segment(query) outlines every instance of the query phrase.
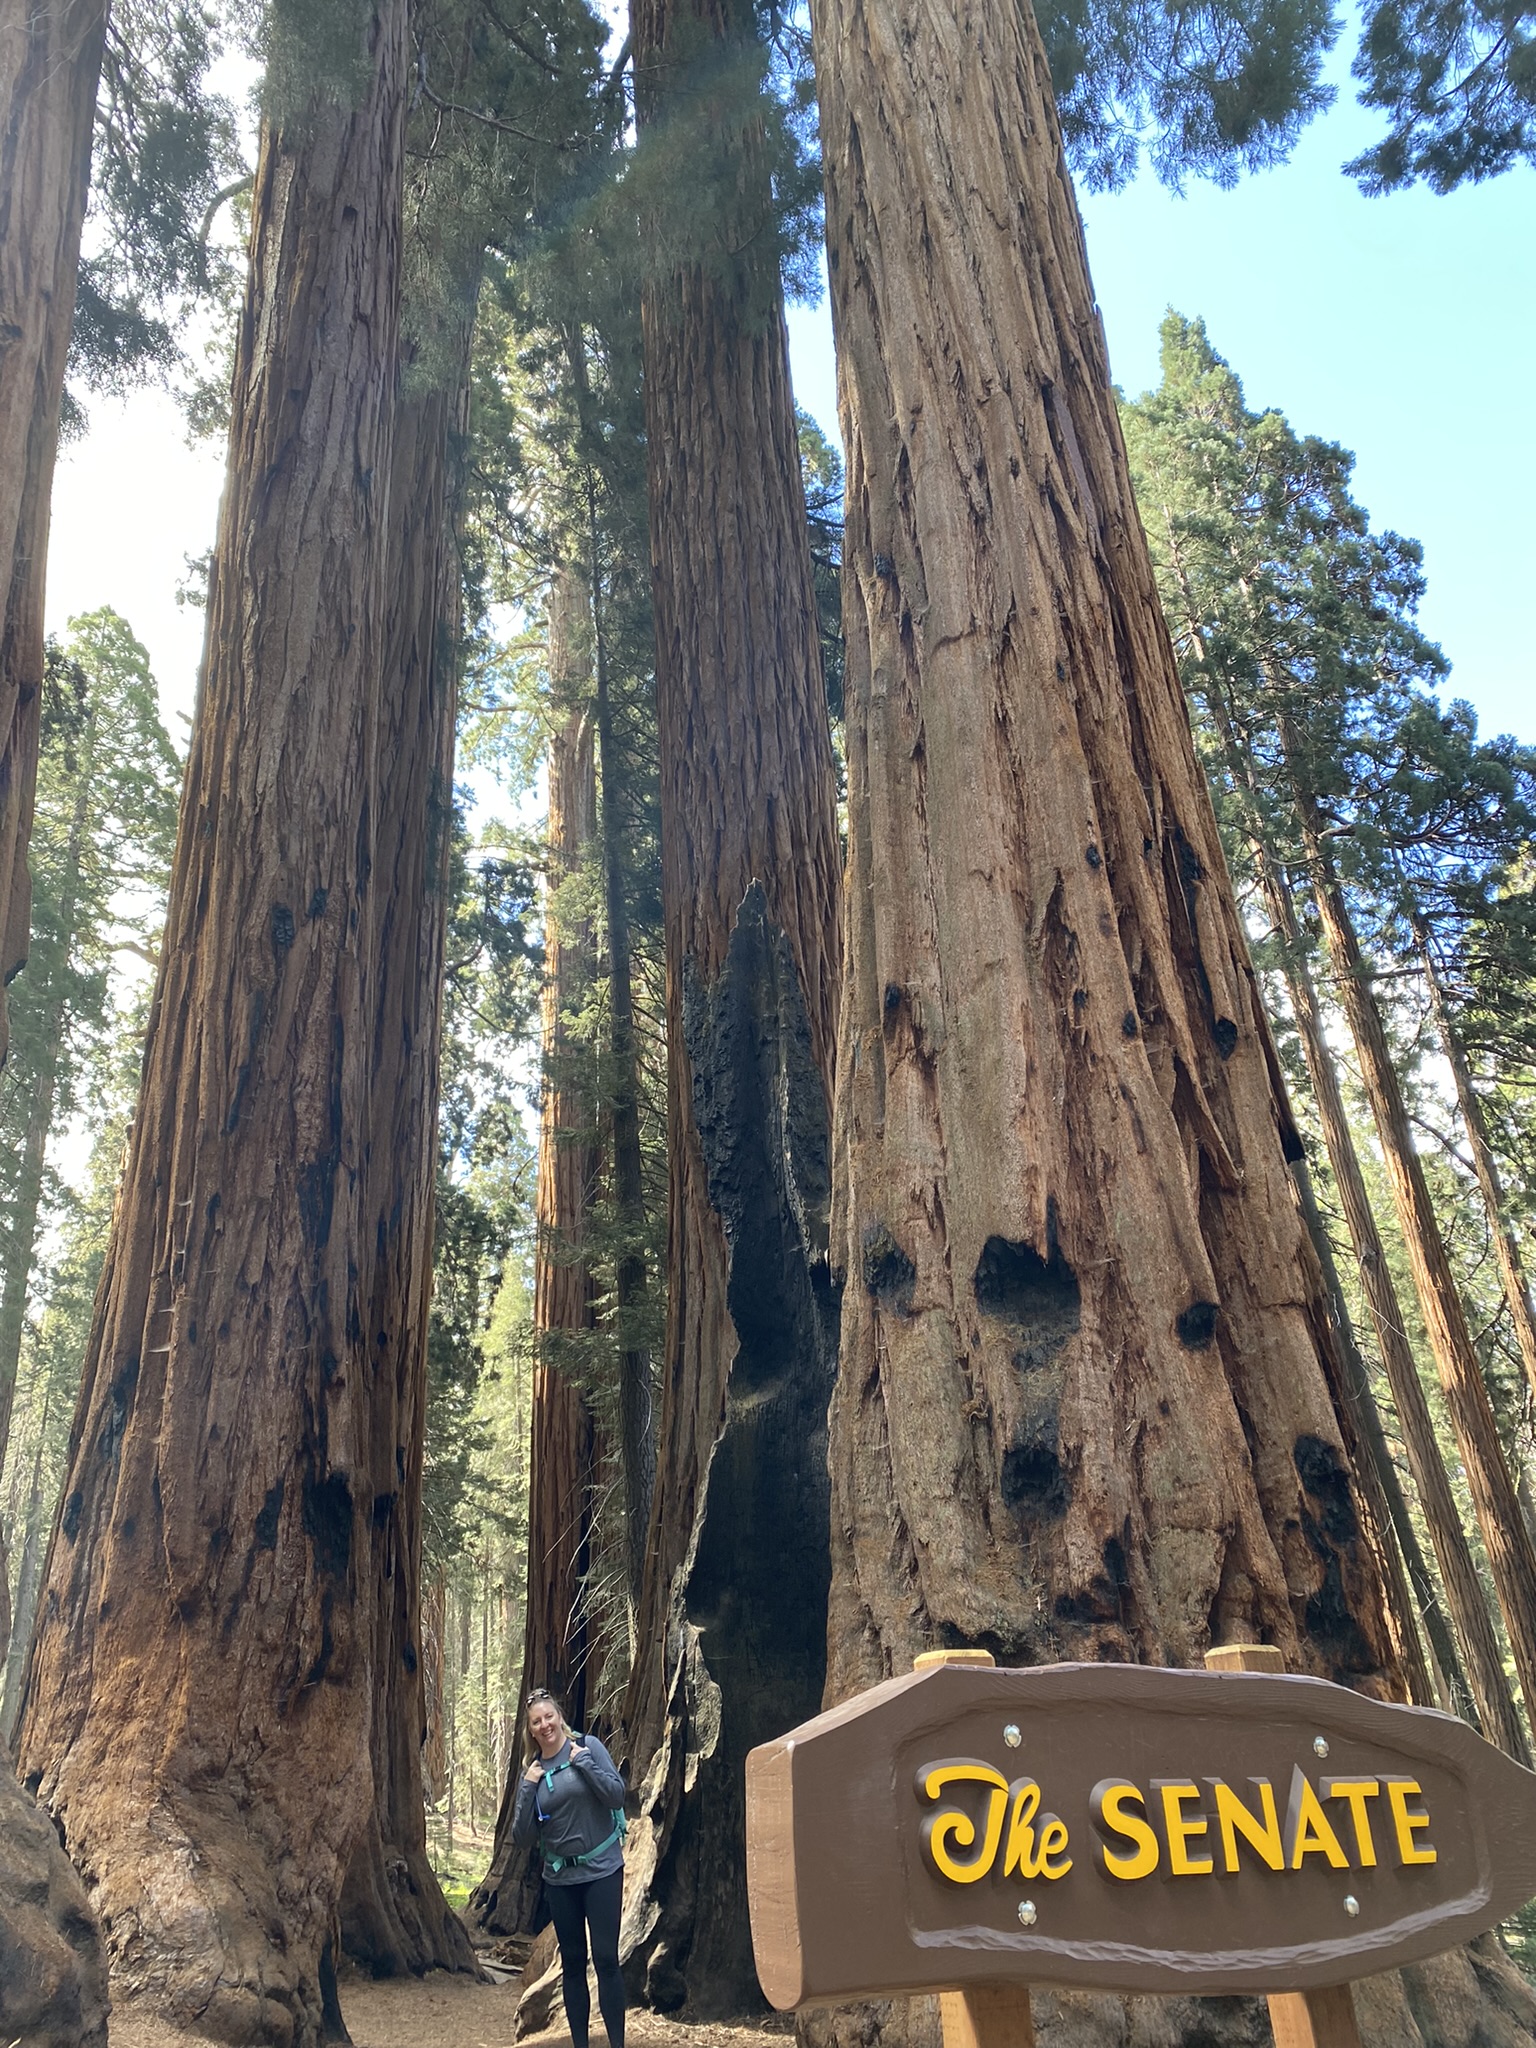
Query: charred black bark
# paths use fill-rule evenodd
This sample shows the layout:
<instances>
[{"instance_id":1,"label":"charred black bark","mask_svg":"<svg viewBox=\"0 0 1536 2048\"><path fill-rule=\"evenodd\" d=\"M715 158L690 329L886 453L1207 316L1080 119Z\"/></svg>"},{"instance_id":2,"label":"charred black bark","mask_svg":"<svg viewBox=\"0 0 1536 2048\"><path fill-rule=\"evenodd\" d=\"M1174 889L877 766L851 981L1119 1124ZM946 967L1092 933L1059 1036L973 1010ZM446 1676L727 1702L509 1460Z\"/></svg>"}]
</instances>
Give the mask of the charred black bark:
<instances>
[{"instance_id":1,"label":"charred black bark","mask_svg":"<svg viewBox=\"0 0 1536 2048\"><path fill-rule=\"evenodd\" d=\"M825 1091L814 1060L809 1019L788 942L768 920L763 892L754 884L741 907L723 971L711 988L688 975L682 1010L694 1117L705 1162L710 1203L723 1228L728 1264L727 1305L738 1343L727 1386L724 1426L704 1479L692 1552L675 1592L670 1650L677 1667L651 1819L665 1847L649 1888L654 1903L630 1969L651 2004L707 2019L764 2008L751 1953L745 1894L745 1757L751 1748L819 1711L826 1671L825 1613L830 1576L826 1416L836 1365L840 1305L825 1260L831 1181Z\"/></svg>"}]
</instances>

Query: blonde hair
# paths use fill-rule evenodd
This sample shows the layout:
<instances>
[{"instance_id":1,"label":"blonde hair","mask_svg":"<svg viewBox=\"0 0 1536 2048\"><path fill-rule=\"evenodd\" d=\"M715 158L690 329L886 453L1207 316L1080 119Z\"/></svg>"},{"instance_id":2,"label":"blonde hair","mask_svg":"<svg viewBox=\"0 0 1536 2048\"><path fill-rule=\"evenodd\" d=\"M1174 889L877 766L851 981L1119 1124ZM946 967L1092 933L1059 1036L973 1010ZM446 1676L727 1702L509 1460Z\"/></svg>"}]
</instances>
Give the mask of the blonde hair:
<instances>
[{"instance_id":1,"label":"blonde hair","mask_svg":"<svg viewBox=\"0 0 1536 2048\"><path fill-rule=\"evenodd\" d=\"M529 1716L534 1705L546 1702L553 1706L557 1715L563 1739L569 1739L572 1731L566 1721L560 1704L546 1688L539 1687L530 1692L525 1703L523 1734L525 1754L524 1761L525 1767L541 1757L541 1750L529 1727Z\"/></svg>"}]
</instances>

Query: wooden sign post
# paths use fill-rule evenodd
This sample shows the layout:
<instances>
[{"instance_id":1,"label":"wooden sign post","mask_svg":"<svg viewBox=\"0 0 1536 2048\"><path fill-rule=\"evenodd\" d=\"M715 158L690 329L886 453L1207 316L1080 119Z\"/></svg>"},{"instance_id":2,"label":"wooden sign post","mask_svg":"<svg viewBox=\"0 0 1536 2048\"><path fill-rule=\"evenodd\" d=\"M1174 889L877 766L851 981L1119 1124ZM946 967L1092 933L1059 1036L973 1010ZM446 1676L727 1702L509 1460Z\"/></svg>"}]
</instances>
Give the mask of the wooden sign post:
<instances>
[{"instance_id":1,"label":"wooden sign post","mask_svg":"<svg viewBox=\"0 0 1536 2048\"><path fill-rule=\"evenodd\" d=\"M1266 1993L1277 2048L1359 2048L1349 1982L1466 1943L1536 1894L1536 1779L1451 1716L1377 1702L1323 1681L1283 1675L1276 1651L1244 1645L1212 1653L1204 1673L1103 1664L999 1671L984 1653L943 1653L752 1752L747 1764L749 1897L759 1980L778 2009L938 1991L948 2048L1031 2048L1030 1983L1145 1993Z\"/></svg>"}]
</instances>

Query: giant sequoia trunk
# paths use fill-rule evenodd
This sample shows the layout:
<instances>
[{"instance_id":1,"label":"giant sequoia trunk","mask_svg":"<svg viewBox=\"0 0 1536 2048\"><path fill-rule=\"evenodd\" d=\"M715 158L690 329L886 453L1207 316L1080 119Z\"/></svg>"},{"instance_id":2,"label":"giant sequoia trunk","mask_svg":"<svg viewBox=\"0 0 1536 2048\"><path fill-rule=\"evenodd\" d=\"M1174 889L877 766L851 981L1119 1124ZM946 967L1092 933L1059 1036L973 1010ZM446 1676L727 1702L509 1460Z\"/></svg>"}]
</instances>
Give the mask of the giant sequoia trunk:
<instances>
[{"instance_id":1,"label":"giant sequoia trunk","mask_svg":"<svg viewBox=\"0 0 1536 2048\"><path fill-rule=\"evenodd\" d=\"M1394 1697L1401 1686L1360 1521L1322 1291L1286 1174L1296 1145L1134 507L1040 43L1026 16L1002 6L955 19L929 0L883 9L825 0L816 13L848 487L849 929L838 1109L836 1256L849 1275L832 1447L835 1518L831 1698L885 1674L934 1642L981 1641L1007 1662L1079 1657L1195 1664L1213 1641L1266 1639L1294 1665Z\"/></svg>"},{"instance_id":2,"label":"giant sequoia trunk","mask_svg":"<svg viewBox=\"0 0 1536 2048\"><path fill-rule=\"evenodd\" d=\"M1498 1435L1493 1409L1410 1128L1401 1087L1345 896L1323 838L1316 803L1304 789L1297 794L1320 918L1381 1144L1429 1344L1442 1383L1527 1709L1536 1698L1536 1555Z\"/></svg>"},{"instance_id":3,"label":"giant sequoia trunk","mask_svg":"<svg viewBox=\"0 0 1536 2048\"><path fill-rule=\"evenodd\" d=\"M336 2020L331 1959L342 1879L372 1805L370 1733L379 1654L373 1517L405 1484L397 1351L376 1348L371 1140L378 681L385 653L387 538L396 365L405 0L381 0L368 23L365 87L355 110L327 102L264 135L254 190L251 276L237 345L229 472L210 584L208 643L136 1119L86 1357L60 1518L51 1547L19 1734L20 1769L54 1815L102 1913L118 1988L226 2040L312 2043Z\"/></svg>"},{"instance_id":4,"label":"giant sequoia trunk","mask_svg":"<svg viewBox=\"0 0 1536 2048\"><path fill-rule=\"evenodd\" d=\"M744 1760L749 1747L816 1710L823 1684L827 1546L824 1416L834 1367L836 1310L827 1279L828 1125L838 961L836 800L778 275L721 251L719 267L692 266L648 285L642 306L657 658L669 1042L669 1297L655 1494L625 1727L649 1822L632 1836L629 1941L642 1948L649 1997L705 2015L760 2006L744 1903ZM729 0L636 0L632 13L640 122L655 126L689 98L688 63L726 59L750 30L750 10ZM750 128L735 139L740 195L765 250L772 248L768 171Z\"/></svg>"},{"instance_id":5,"label":"giant sequoia trunk","mask_svg":"<svg viewBox=\"0 0 1536 2048\"><path fill-rule=\"evenodd\" d=\"M371 1748L375 1791L370 1818L350 1863L340 1909L346 1953L379 1976L436 1967L476 1969L464 1926L447 1905L428 1859L422 1769L426 1714L421 1633L422 1482L445 944L446 940L461 576L451 450L463 440L468 384L414 391L397 405L390 490L391 544L378 741L377 823L370 888L375 926L368 1162L360 1214L374 1258L371 1305L363 1318L379 1376L393 1381L373 1410L372 1468L396 1472L393 1483L373 1501L369 1530L377 1655Z\"/></svg>"},{"instance_id":6,"label":"giant sequoia trunk","mask_svg":"<svg viewBox=\"0 0 1536 2048\"><path fill-rule=\"evenodd\" d=\"M94 109L108 14L106 0L0 0L0 1009L0 1064L8 1043L3 987L26 960L31 903L26 860L36 776L44 639L44 581L52 484L90 164Z\"/></svg>"},{"instance_id":7,"label":"giant sequoia trunk","mask_svg":"<svg viewBox=\"0 0 1536 2048\"><path fill-rule=\"evenodd\" d=\"M559 1700L571 1727L586 1729L599 1647L588 1628L586 1589L598 1472L596 1419L561 1352L561 1340L593 1329L596 1292L584 1248L599 1162L596 1141L597 1104L574 1070L570 1021L590 993L595 966L594 934L587 918L574 916L560 889L590 860L596 829L597 799L586 592L580 575L567 564L556 572L550 599L548 665L559 724L548 747L548 881L542 1021L543 1084L536 1203L534 1318L538 1344L533 1389L523 1672L516 1725L520 1729L528 1690L543 1686ZM538 1874L509 1832L525 1754L513 1740L489 1870L474 1900L483 1925L494 1932L515 1933L529 1928L538 1894Z\"/></svg>"},{"instance_id":8,"label":"giant sequoia trunk","mask_svg":"<svg viewBox=\"0 0 1536 2048\"><path fill-rule=\"evenodd\" d=\"M1360 1511L1321 1281L1286 1174L1297 1149L1135 511L1042 49L1029 12L998 1L956 14L939 0L813 0L847 471L846 596L850 848L846 973L835 1129L834 1256L847 1273L839 1379L830 1421L835 1528L828 1699L842 1698L937 1644L981 1643L1006 1663L1077 1657L1194 1664L1212 1642L1258 1638L1281 1646L1289 1664L1391 1698L1402 1689ZM1125 2000L1064 2000L1063 2037L1102 2044L1146 2037ZM1252 2023L1239 2000L1175 2013L1167 2039L1239 2040Z\"/></svg>"}]
</instances>

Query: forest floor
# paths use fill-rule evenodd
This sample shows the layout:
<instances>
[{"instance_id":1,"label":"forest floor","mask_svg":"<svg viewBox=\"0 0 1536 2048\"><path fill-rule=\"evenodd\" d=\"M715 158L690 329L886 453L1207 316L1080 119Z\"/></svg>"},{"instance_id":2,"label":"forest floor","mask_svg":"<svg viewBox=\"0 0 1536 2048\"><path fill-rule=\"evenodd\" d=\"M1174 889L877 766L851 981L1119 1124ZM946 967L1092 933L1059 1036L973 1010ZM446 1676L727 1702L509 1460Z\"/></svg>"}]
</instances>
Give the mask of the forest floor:
<instances>
[{"instance_id":1,"label":"forest floor","mask_svg":"<svg viewBox=\"0 0 1536 2048\"><path fill-rule=\"evenodd\" d=\"M512 2048L514 2019L519 1997L519 1983L485 1984L442 1971L420 1979L378 1981L348 1973L339 1985L342 2010L355 2048ZM686 2025L648 2011L633 2010L625 2023L628 2048L768 2048L784 2048L782 2019L769 2020L762 2026ZM136 2013L112 2017L109 2048L184 2048L194 2038ZM543 2031L524 2037L532 2048L572 2048L563 2018ZM594 2009L592 2035L594 2048L602 2048L603 2032Z\"/></svg>"}]
</instances>

